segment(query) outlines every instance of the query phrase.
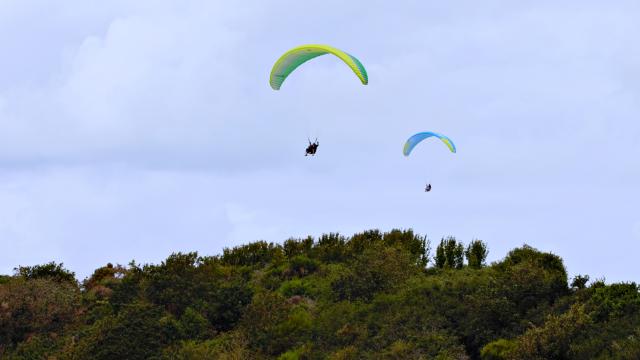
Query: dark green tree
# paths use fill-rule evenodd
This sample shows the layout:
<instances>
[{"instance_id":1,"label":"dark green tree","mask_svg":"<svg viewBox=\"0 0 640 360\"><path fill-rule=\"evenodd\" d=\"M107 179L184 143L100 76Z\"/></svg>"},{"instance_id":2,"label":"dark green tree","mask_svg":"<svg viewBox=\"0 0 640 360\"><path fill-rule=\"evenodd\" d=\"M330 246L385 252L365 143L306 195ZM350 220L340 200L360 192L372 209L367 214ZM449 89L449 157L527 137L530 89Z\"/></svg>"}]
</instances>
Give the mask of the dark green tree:
<instances>
[{"instance_id":1,"label":"dark green tree","mask_svg":"<svg viewBox=\"0 0 640 360\"><path fill-rule=\"evenodd\" d=\"M331 263L343 261L345 260L347 252L346 238L337 233L331 233L327 234L324 234L319 238L317 243L314 247L313 250L315 257L324 262Z\"/></svg>"},{"instance_id":2,"label":"dark green tree","mask_svg":"<svg viewBox=\"0 0 640 360\"><path fill-rule=\"evenodd\" d=\"M496 284L495 291L513 302L517 306L519 314L524 315L532 309L551 305L561 297L569 293L567 273L561 258L554 254L541 252L534 248L525 245L509 252L505 259L496 263L491 267L496 271L495 276Z\"/></svg>"},{"instance_id":3,"label":"dark green tree","mask_svg":"<svg viewBox=\"0 0 640 360\"><path fill-rule=\"evenodd\" d=\"M85 329L80 335L77 343L70 350L70 359L91 359L100 360L123 359L139 360L155 358L160 355L163 347L169 343L167 338L163 337L162 324L163 311L160 307L141 303L136 303L124 308L120 314L106 316Z\"/></svg>"},{"instance_id":4,"label":"dark green tree","mask_svg":"<svg viewBox=\"0 0 640 360\"><path fill-rule=\"evenodd\" d=\"M401 230L396 229L383 234L383 240L386 246L395 246L405 250L411 254L414 262L419 266L423 268L427 266L430 258L430 242L426 236L421 236L414 233L412 229L406 230Z\"/></svg>"},{"instance_id":5,"label":"dark green tree","mask_svg":"<svg viewBox=\"0 0 640 360\"><path fill-rule=\"evenodd\" d=\"M76 284L75 273L68 270L63 267L63 263L58 264L53 262L41 265L29 266L21 266L14 269L15 275L22 277L28 280L46 278L59 282L66 282Z\"/></svg>"},{"instance_id":6,"label":"dark green tree","mask_svg":"<svg viewBox=\"0 0 640 360\"><path fill-rule=\"evenodd\" d=\"M436 268L442 268L461 269L463 265L464 246L453 237L448 237L442 239L436 250L436 255L434 259Z\"/></svg>"},{"instance_id":7,"label":"dark green tree","mask_svg":"<svg viewBox=\"0 0 640 360\"><path fill-rule=\"evenodd\" d=\"M309 256L313 247L314 243L314 239L310 236L304 239L295 239L291 238L285 241L283 245L283 250L285 257L290 258L301 255Z\"/></svg>"},{"instance_id":8,"label":"dark green tree","mask_svg":"<svg viewBox=\"0 0 640 360\"><path fill-rule=\"evenodd\" d=\"M571 288L576 289L584 289L589 280L589 276L587 275L576 275L573 279L571 283Z\"/></svg>"},{"instance_id":9,"label":"dark green tree","mask_svg":"<svg viewBox=\"0 0 640 360\"><path fill-rule=\"evenodd\" d=\"M223 249L223 255L220 257L222 262L229 265L250 266L258 265L262 266L275 260L279 260L283 256L283 251L281 246L273 243L268 243L264 241L259 241L246 245L238 246L231 249L227 248Z\"/></svg>"},{"instance_id":10,"label":"dark green tree","mask_svg":"<svg viewBox=\"0 0 640 360\"><path fill-rule=\"evenodd\" d=\"M412 261L411 256L408 252L400 249L385 247L380 244L378 246L369 248L350 262L330 285L337 300L364 301L370 301L377 293L390 291L402 284L421 269Z\"/></svg>"},{"instance_id":11,"label":"dark green tree","mask_svg":"<svg viewBox=\"0 0 640 360\"><path fill-rule=\"evenodd\" d=\"M465 255L469 267L475 269L479 269L485 266L485 262L488 254L488 248L486 243L480 240L475 239L467 247L465 251Z\"/></svg>"},{"instance_id":12,"label":"dark green tree","mask_svg":"<svg viewBox=\"0 0 640 360\"><path fill-rule=\"evenodd\" d=\"M65 326L73 322L80 303L80 293L75 283L71 284L67 281L59 282L53 277L34 278L27 280L20 276L16 276L7 283L0 285L0 358L2 357L1 351L3 347L11 347L24 340L38 334L46 334L52 332L61 333Z\"/></svg>"}]
</instances>

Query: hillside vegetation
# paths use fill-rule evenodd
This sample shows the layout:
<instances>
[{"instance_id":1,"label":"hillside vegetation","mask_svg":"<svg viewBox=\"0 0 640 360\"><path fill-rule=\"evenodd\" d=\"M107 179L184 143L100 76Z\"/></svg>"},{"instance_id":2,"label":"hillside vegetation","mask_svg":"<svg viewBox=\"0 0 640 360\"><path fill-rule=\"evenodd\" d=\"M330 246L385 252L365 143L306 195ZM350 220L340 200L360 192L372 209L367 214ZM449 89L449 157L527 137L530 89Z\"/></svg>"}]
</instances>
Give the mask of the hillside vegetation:
<instances>
[{"instance_id":1,"label":"hillside vegetation","mask_svg":"<svg viewBox=\"0 0 640 360\"><path fill-rule=\"evenodd\" d=\"M408 230L395 230L385 233L373 229L350 237L327 233L319 238L290 239L281 244L256 242L227 250L217 256L201 256L196 253L175 253L159 264L140 265L133 262L125 266L106 264L79 284L74 273L56 263L19 267L12 276L0 276L0 359L162 359L579 359L640 359L640 295L636 283L606 284L581 275L569 280L561 257L526 246L513 249L500 261L486 265L488 247L479 239L465 245L453 238L442 239L432 250L429 240Z\"/></svg>"}]
</instances>

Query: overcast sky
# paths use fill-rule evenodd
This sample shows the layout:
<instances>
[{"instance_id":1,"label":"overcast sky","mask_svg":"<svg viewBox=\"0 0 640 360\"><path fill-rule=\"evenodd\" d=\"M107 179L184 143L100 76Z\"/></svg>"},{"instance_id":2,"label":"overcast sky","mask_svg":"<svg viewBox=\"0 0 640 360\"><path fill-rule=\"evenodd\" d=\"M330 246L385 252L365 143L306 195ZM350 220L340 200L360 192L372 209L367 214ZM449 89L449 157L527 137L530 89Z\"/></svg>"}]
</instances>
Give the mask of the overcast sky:
<instances>
[{"instance_id":1,"label":"overcast sky","mask_svg":"<svg viewBox=\"0 0 640 360\"><path fill-rule=\"evenodd\" d=\"M368 229L412 228L435 242L451 234L465 243L475 238L488 242L492 262L523 243L561 255L570 275L585 274L610 281L639 281L640 237L640 2L634 1L328 1L96 1L0 0L0 273L11 274L14 267L57 261L84 277L105 263L159 262L175 251L195 251L212 256L224 248L259 240L281 242L290 237L317 236L325 232L352 233ZM267 85L271 66L288 48L307 43L327 43L357 56L368 70L370 84L364 87L339 59L324 55L302 66L275 92ZM425 141L406 159L401 152L405 138L418 131L439 131L454 140L459 153L451 154L442 143ZM318 137L321 145L315 158L303 157L307 136ZM422 192L426 181L434 185L431 193Z\"/></svg>"}]
</instances>

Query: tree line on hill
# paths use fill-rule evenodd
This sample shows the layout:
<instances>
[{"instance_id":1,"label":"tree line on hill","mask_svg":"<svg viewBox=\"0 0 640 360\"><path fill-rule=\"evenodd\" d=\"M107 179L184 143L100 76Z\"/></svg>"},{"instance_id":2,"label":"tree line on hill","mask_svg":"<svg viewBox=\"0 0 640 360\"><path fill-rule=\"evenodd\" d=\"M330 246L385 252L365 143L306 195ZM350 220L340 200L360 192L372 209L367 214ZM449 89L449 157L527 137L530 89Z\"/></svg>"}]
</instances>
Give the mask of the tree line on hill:
<instances>
[{"instance_id":1,"label":"tree line on hill","mask_svg":"<svg viewBox=\"0 0 640 360\"><path fill-rule=\"evenodd\" d=\"M196 253L175 253L159 264L104 265L80 283L73 272L56 263L17 267L13 275L0 276L0 359L185 359L636 359L640 359L640 295L636 283L607 283L580 275L569 280L561 257L525 245L512 250L501 260L487 265L488 246L484 241L474 240L466 245L452 237L441 239L432 255L430 240L409 230L370 230L347 237L332 232L315 238L290 239L278 244L261 241L226 249L218 256L201 256Z\"/></svg>"}]
</instances>

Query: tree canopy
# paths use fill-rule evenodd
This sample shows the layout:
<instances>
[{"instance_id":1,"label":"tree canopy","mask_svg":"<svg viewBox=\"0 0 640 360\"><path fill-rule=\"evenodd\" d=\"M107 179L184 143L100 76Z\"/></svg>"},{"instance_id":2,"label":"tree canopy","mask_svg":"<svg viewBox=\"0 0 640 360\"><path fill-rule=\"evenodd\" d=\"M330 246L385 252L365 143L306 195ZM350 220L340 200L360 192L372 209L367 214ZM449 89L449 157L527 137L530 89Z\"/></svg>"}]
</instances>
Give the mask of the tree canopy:
<instances>
[{"instance_id":1,"label":"tree canopy","mask_svg":"<svg viewBox=\"0 0 640 360\"><path fill-rule=\"evenodd\" d=\"M601 279L589 283L588 275L578 275L570 282L561 257L525 245L511 250L503 259L487 264L488 244L478 239L465 244L451 236L440 240L432 257L429 239L410 230L368 231L348 236L332 233L315 238L289 239L280 244L261 241L226 249L220 255L204 256L197 253L174 253L159 264L107 265L97 268L91 276L78 283L73 272L56 263L18 267L13 275L0 276L0 359L17 359L329 359L640 359L640 290L635 283L606 284Z\"/></svg>"}]
</instances>

